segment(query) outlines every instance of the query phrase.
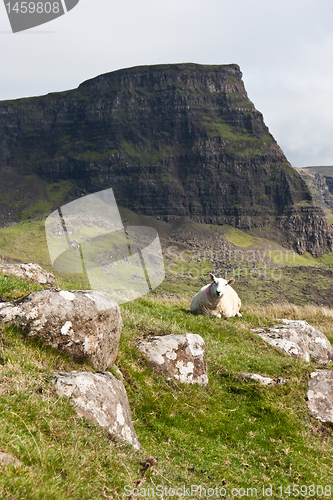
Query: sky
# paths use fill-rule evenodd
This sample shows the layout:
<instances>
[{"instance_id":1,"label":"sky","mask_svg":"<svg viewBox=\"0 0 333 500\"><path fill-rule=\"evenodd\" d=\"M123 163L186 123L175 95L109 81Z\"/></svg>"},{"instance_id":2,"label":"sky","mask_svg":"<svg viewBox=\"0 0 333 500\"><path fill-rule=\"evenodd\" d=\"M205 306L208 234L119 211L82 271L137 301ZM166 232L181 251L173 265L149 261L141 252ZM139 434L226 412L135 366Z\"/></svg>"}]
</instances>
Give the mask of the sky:
<instances>
[{"instance_id":1,"label":"sky","mask_svg":"<svg viewBox=\"0 0 333 500\"><path fill-rule=\"evenodd\" d=\"M18 33L12 33L5 5L8 0L0 4L0 100L34 96L75 88L83 81L114 70L140 65L188 62L203 64L238 64L243 74L243 79L249 98L263 115L266 124L293 167L333 165L333 0L104 0L82 0L66 14L43 25Z\"/></svg>"}]
</instances>

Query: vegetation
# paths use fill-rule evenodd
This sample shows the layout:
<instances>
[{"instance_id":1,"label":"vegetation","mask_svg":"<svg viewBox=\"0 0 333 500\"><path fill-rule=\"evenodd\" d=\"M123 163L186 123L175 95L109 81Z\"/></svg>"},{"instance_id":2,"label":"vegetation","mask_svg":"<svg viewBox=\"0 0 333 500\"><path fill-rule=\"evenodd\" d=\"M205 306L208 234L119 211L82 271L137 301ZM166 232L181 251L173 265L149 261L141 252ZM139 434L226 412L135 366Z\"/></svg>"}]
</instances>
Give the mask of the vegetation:
<instances>
[{"instance_id":1,"label":"vegetation","mask_svg":"<svg viewBox=\"0 0 333 500\"><path fill-rule=\"evenodd\" d=\"M207 253L198 257L198 250L167 240L170 246L165 249L167 278L159 288L145 297L121 306L123 328L116 365L123 375L136 432L144 450L139 452L79 416L67 398L59 398L52 383L53 372L92 369L90 365L77 363L47 347L26 338L16 328L0 326L0 451L9 453L21 462L21 467L3 466L0 481L0 498L14 500L80 500L129 498L136 481L141 477L140 462L149 456L157 456L159 460L146 474L135 498L169 498L173 488L190 488L195 485L216 490L212 498L243 496L261 498L272 487L272 498L288 498L288 487L305 485L302 498L327 498L331 495L312 495L310 485L330 487L333 437L331 429L313 418L307 408L306 397L309 374L318 367L314 362L308 363L289 357L262 341L250 328L274 324L278 318L304 319L322 331L333 343L333 309L312 304L320 297L331 294L332 275L328 267L331 255L316 260L306 254L294 263L291 254L281 261L277 257L285 255L277 244L244 233L227 225L217 228L229 243L229 252L238 252L235 258L244 264L234 286L243 300L243 318L219 319L192 315L189 310L190 297L207 279L208 270L223 272L214 256ZM184 334L188 332L200 334L206 342L209 385L203 388L168 380L155 370L136 347L136 341L150 335ZM36 261L50 271L43 225L40 221L33 221L0 230L0 246L3 260ZM0 274L0 296L11 300L41 288L30 281ZM239 372L251 372L274 378L287 378L287 384L264 387L255 382L239 379ZM90 285L84 275L56 274L60 288L86 288ZM263 270L265 265L281 272L280 278L257 279L249 269ZM191 225L197 239L215 233L216 226ZM192 499L205 498L204 491L193 491ZM267 261L261 257L266 248L272 252ZM256 262L248 262L250 252L257 256ZM233 264L232 257L225 270L230 274ZM158 497L156 488L163 486L163 495ZM166 230L161 222L161 235ZM118 370L110 369L117 376Z\"/></svg>"},{"instance_id":2,"label":"vegetation","mask_svg":"<svg viewBox=\"0 0 333 500\"><path fill-rule=\"evenodd\" d=\"M0 325L0 450L17 458L22 465L1 467L0 498L11 500L80 500L149 497L166 499L175 495L173 488L185 491L179 498L296 497L294 486L299 484L302 498L328 498L332 496L332 429L313 418L308 411L306 398L309 374L319 366L289 357L262 341L251 329L255 327L274 324L280 317L303 319L317 327L333 342L332 279L333 253L316 259L308 254L300 256L267 239L231 227L186 223L186 232L181 224L168 227L155 219L149 223L160 233L165 256L166 278L159 288L144 297L121 306L123 326L116 365L109 370L116 376L122 374L132 412L132 420L143 450L137 453L129 445L77 415L70 401L55 392L51 377L58 371L93 370L89 364L80 364L24 336L17 328ZM267 185L273 191L285 173L300 209L309 208L308 193L268 132L264 133L262 120L240 90L241 78L234 73L228 77L230 107L228 122L215 107L210 88L194 78L194 90L178 78L180 68L186 75L201 70L195 65L169 66L166 92L156 92L156 86L137 88L133 94L113 80L93 91L95 84L85 83L76 91L27 100L13 101L11 106L34 118L22 132L23 149L18 147L9 151L14 164L27 166L25 173L5 176L0 187L0 202L14 211L21 223L0 230L0 262L35 262L52 272L42 217L85 192L79 186L87 173L92 183L87 190L106 189L105 181L114 166L130 165L130 179L143 175L154 187L173 189L169 163L180 171L179 182L201 182L201 165L238 164L253 186L255 213L261 216L273 199L262 191L262 175L266 175L266 165L271 164ZM205 388L168 380L147 361L136 346L138 340L150 335L184 334L188 332L200 334L206 342L209 385ZM236 278L235 288L241 297L243 318L220 319L192 315L189 310L190 298L206 281L210 270L222 277ZM65 115L60 130L50 137L33 128L46 109L52 114L62 107L63 95L80 110L74 124L72 114ZM0 301L14 300L40 288L29 281L0 274ZM59 288L84 289L90 286L86 274L56 274ZM287 384L267 387L239 378L240 372L251 372L274 378L284 377ZM139 463L149 456L158 456L158 461L146 474L137 495L130 495L131 490L141 475ZM236 169L230 167L212 177L211 187L228 178L228 184L238 182ZM250 200L241 189L230 197L237 213ZM48 182L40 174L48 172L51 161L55 170L52 179L73 176L77 179ZM145 225L146 220L126 210L127 225ZM185 170L184 158L197 158L200 153L202 160ZM122 96L116 113L111 113L116 93ZM153 121L143 108L160 110ZM276 229L267 225L267 234L275 235ZM217 66L206 69L217 74L222 70ZM155 494L162 485L163 494ZM216 147L222 149L215 157Z\"/></svg>"},{"instance_id":3,"label":"vegetation","mask_svg":"<svg viewBox=\"0 0 333 500\"><path fill-rule=\"evenodd\" d=\"M316 365L289 358L266 344L248 329L252 327L271 324L276 317L285 316L310 320L333 340L332 311L324 308L285 306L262 308L245 306L243 319L218 320L190 314L188 300L146 297L121 307L124 323L117 364L124 377L136 432L144 449L137 452L77 415L68 400L56 395L51 381L54 371L91 370L89 366L76 364L51 349L25 339L15 328L2 328L1 342L0 403L2 418L0 426L0 448L18 458L23 463L20 468L3 467L0 483L1 499L60 499L123 498L140 476L139 461L150 455L159 457L159 462L147 474L141 488L155 488L159 485L167 488L200 485L204 488L225 488L229 496L232 488L256 488L260 499L263 487L272 487L276 499L279 485L330 485L332 432L309 415L305 400L308 376ZM188 331L201 334L206 341L209 382L207 389L167 380L155 372L136 347L136 339L151 335L180 334ZM285 386L263 387L254 382L244 382L237 376L240 371L249 371L272 377L282 376L288 380ZM22 285L22 293L27 293L27 282L14 279L11 284L17 289ZM2 279L0 293L8 292Z\"/></svg>"},{"instance_id":4,"label":"vegetation","mask_svg":"<svg viewBox=\"0 0 333 500\"><path fill-rule=\"evenodd\" d=\"M238 156L247 157L268 153L274 139L267 132L260 137L250 133L245 129L237 128L226 123L222 120L218 120L207 115L205 115L202 120L202 124L207 128L210 137L220 137L226 140L228 144L226 147L226 151L230 152Z\"/></svg>"},{"instance_id":5,"label":"vegetation","mask_svg":"<svg viewBox=\"0 0 333 500\"><path fill-rule=\"evenodd\" d=\"M0 202L6 205L15 214L19 220L25 222L29 219L35 218L41 218L48 215L57 206L64 204L66 198L76 186L74 180L62 180L58 182L48 183L34 174L21 176L14 179L6 185L6 179L4 179L0 187Z\"/></svg>"}]
</instances>

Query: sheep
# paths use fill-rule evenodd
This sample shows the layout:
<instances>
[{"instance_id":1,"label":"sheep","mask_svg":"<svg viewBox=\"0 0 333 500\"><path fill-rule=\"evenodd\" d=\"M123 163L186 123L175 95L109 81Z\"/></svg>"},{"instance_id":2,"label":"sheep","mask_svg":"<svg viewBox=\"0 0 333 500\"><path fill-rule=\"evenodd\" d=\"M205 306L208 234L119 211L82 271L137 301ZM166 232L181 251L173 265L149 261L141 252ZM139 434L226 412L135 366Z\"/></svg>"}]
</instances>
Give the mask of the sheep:
<instances>
[{"instance_id":1,"label":"sheep","mask_svg":"<svg viewBox=\"0 0 333 500\"><path fill-rule=\"evenodd\" d=\"M230 285L234 283L234 278L228 281L221 278L217 278L212 274L210 274L211 283L201 288L192 300L190 308L191 312L207 315L212 315L221 318L222 316L228 318L234 316L243 317L239 310L241 306L241 301L236 292Z\"/></svg>"}]
</instances>

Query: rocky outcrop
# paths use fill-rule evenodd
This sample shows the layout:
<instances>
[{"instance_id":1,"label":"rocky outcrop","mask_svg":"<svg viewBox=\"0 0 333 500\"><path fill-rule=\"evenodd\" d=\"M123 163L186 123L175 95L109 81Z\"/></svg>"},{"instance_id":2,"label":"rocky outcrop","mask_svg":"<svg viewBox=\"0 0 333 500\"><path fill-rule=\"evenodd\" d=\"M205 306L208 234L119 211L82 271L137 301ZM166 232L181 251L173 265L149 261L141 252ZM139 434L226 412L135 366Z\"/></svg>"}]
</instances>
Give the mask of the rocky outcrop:
<instances>
[{"instance_id":1,"label":"rocky outcrop","mask_svg":"<svg viewBox=\"0 0 333 500\"><path fill-rule=\"evenodd\" d=\"M308 391L308 407L313 416L322 422L333 423L333 370L318 370L310 374L310 377Z\"/></svg>"},{"instance_id":2,"label":"rocky outcrop","mask_svg":"<svg viewBox=\"0 0 333 500\"><path fill-rule=\"evenodd\" d=\"M13 275L22 278L26 278L30 279L36 283L42 285L46 284L52 286L56 285L56 279L53 274L46 271L38 265L33 263L26 264L0 264L0 272L7 275Z\"/></svg>"},{"instance_id":3,"label":"rocky outcrop","mask_svg":"<svg viewBox=\"0 0 333 500\"><path fill-rule=\"evenodd\" d=\"M320 207L315 207L306 203L297 208L293 208L286 210L285 214L278 219L276 227L277 233L279 234L280 242L285 246L293 247L295 251L302 255L308 250L315 257L322 255L324 249L331 251L333 250L333 244L331 228L328 223Z\"/></svg>"},{"instance_id":4,"label":"rocky outcrop","mask_svg":"<svg viewBox=\"0 0 333 500\"><path fill-rule=\"evenodd\" d=\"M131 411L129 405L125 388L122 382L118 380L109 373L69 372L54 373L53 382L59 396L68 396L76 409L77 413L91 421L95 424L100 426L112 435L119 437L125 440L136 449L142 449L135 432L131 418Z\"/></svg>"},{"instance_id":5,"label":"rocky outcrop","mask_svg":"<svg viewBox=\"0 0 333 500\"><path fill-rule=\"evenodd\" d=\"M4 194L1 198L0 221L2 225L23 216L25 208L29 207L29 213L40 214L36 198L41 197L53 209L88 192L93 192L112 187L118 204L139 213L170 221L187 216L204 223L229 224L244 230L255 229L302 252L308 250L316 255L333 248L332 231L321 210L313 204L311 193L297 171L291 166L264 123L262 115L248 98L242 79L240 68L235 64L220 66L207 66L192 64L175 64L130 68L99 76L83 83L75 90L40 97L0 103L0 175ZM319 225L317 216L323 220Z\"/></svg>"},{"instance_id":6,"label":"rocky outcrop","mask_svg":"<svg viewBox=\"0 0 333 500\"><path fill-rule=\"evenodd\" d=\"M306 361L310 361L310 356L317 364L326 365L333 360L333 348L325 335L321 332L310 325L306 321L296 320L282 319L283 324L279 324L272 327L258 328L250 330L257 333L260 337L271 345L280 349L290 356L302 359Z\"/></svg>"},{"instance_id":7,"label":"rocky outcrop","mask_svg":"<svg viewBox=\"0 0 333 500\"><path fill-rule=\"evenodd\" d=\"M323 174L311 168L303 168L298 170L298 171L307 184L310 190L314 197L321 206L325 209L332 211L333 209L333 205L332 182L333 178L330 179Z\"/></svg>"},{"instance_id":8,"label":"rocky outcrop","mask_svg":"<svg viewBox=\"0 0 333 500\"><path fill-rule=\"evenodd\" d=\"M205 354L206 350L204 341L200 335L187 333L186 335L172 335L148 337L138 343L138 348L154 365L157 369L165 374L169 379L174 378L184 383L194 384L195 383L203 386L207 385L208 381L206 370L206 365Z\"/></svg>"},{"instance_id":9,"label":"rocky outcrop","mask_svg":"<svg viewBox=\"0 0 333 500\"><path fill-rule=\"evenodd\" d=\"M40 339L43 343L69 355L76 360L86 360L92 364L95 369L103 371L111 367L115 360L117 355L122 323L119 306L112 300L98 292L84 291L44 290L35 292L13 302L0 303L0 322L18 325L26 336Z\"/></svg>"},{"instance_id":10,"label":"rocky outcrop","mask_svg":"<svg viewBox=\"0 0 333 500\"><path fill-rule=\"evenodd\" d=\"M325 176L326 183L328 187L331 194L333 195L333 175L329 175L331 176ZM332 168L332 173L333 171L333 166Z\"/></svg>"}]
</instances>

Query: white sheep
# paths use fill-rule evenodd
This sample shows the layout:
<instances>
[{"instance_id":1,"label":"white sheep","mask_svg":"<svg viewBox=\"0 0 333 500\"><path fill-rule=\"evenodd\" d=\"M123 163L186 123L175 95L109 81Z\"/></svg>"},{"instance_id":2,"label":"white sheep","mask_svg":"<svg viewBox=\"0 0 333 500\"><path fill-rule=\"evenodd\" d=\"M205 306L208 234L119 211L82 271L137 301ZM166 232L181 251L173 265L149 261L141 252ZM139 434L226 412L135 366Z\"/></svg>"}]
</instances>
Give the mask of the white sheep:
<instances>
[{"instance_id":1,"label":"white sheep","mask_svg":"<svg viewBox=\"0 0 333 500\"><path fill-rule=\"evenodd\" d=\"M241 306L241 301L236 292L230 285L234 283L234 278L228 281L221 278L217 278L212 274L210 274L211 282L209 285L202 287L192 300L190 308L191 312L208 315L213 315L219 317L226 317L228 318L234 316L243 317L239 310Z\"/></svg>"}]
</instances>

